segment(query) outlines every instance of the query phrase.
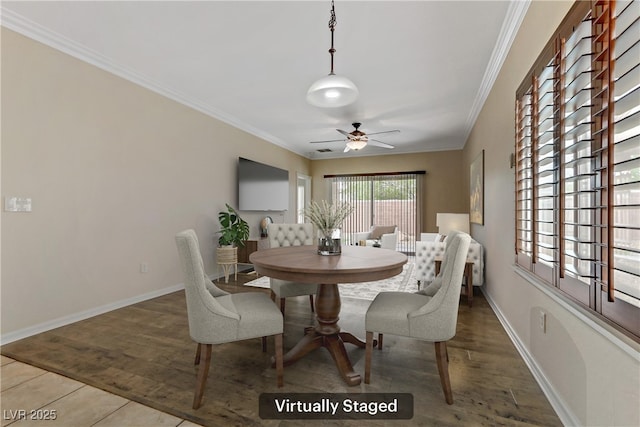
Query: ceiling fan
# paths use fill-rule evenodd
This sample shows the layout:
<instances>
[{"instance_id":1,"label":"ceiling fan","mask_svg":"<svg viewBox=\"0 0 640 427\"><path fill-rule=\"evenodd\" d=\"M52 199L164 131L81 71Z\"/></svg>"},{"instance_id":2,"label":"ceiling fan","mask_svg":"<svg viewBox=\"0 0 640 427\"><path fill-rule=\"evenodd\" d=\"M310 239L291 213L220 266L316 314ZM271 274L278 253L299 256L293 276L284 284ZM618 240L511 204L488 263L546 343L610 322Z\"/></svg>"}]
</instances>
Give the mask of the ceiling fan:
<instances>
[{"instance_id":1,"label":"ceiling fan","mask_svg":"<svg viewBox=\"0 0 640 427\"><path fill-rule=\"evenodd\" d=\"M335 129L340 133L344 135L347 139L340 139L320 141L311 141L311 143L325 143L341 141L346 141L346 146L343 152L347 152L351 150L357 151L363 148L368 144L375 146L389 149L393 149L394 146L369 137L375 135L400 132L400 130L394 130L371 133L367 134L359 130L361 123L355 122L351 125L356 129L350 133L340 129Z\"/></svg>"}]
</instances>

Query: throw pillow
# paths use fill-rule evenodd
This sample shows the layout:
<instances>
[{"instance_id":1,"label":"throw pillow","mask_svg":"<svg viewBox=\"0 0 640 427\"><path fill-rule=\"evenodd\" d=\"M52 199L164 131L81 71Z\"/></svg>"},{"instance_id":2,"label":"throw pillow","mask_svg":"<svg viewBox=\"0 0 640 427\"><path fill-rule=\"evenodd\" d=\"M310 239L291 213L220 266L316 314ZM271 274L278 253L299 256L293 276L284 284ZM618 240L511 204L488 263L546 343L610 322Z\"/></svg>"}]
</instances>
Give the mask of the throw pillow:
<instances>
[{"instance_id":1,"label":"throw pillow","mask_svg":"<svg viewBox=\"0 0 640 427\"><path fill-rule=\"evenodd\" d=\"M389 234L394 232L396 227L397 226L374 226L370 232L370 239L374 239L377 240L381 239L382 235L385 234Z\"/></svg>"}]
</instances>

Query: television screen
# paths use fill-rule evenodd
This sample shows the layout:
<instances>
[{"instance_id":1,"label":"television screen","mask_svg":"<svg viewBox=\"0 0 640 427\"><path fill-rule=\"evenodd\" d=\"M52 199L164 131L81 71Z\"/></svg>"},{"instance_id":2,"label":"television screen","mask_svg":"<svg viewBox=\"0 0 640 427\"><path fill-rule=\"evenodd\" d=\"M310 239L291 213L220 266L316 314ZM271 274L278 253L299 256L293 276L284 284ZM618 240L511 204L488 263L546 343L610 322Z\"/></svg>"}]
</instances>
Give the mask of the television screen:
<instances>
[{"instance_id":1,"label":"television screen","mask_svg":"<svg viewBox=\"0 0 640 427\"><path fill-rule=\"evenodd\" d=\"M284 211L288 210L289 200L289 173L288 171L240 157L238 165L238 199L239 210L250 211Z\"/></svg>"}]
</instances>

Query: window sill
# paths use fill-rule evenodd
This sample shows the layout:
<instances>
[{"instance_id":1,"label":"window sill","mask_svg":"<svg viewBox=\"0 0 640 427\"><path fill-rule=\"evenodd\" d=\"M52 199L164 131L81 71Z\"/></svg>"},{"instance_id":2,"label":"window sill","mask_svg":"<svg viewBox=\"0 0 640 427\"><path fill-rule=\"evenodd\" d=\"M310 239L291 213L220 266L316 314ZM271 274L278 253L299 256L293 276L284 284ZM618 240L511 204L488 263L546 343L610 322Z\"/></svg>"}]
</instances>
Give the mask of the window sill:
<instances>
[{"instance_id":1,"label":"window sill","mask_svg":"<svg viewBox=\"0 0 640 427\"><path fill-rule=\"evenodd\" d=\"M628 354L634 359L640 361L640 344L617 329L593 313L573 301L559 291L543 282L535 276L516 264L512 266L514 272L541 291L547 296L556 302L592 329L616 346Z\"/></svg>"}]
</instances>

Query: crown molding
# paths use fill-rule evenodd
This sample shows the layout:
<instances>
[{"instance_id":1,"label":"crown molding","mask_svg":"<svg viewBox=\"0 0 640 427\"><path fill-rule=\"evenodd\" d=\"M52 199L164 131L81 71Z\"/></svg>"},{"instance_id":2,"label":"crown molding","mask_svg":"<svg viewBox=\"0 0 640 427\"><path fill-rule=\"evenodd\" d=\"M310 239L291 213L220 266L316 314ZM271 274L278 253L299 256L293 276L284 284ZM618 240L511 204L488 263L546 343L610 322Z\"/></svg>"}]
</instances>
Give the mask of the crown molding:
<instances>
[{"instance_id":1,"label":"crown molding","mask_svg":"<svg viewBox=\"0 0 640 427\"><path fill-rule=\"evenodd\" d=\"M280 139L248 124L235 117L218 110L204 102L167 86L131 69L117 63L113 60L87 47L48 29L2 6L0 10L0 25L18 33L101 69L170 99L257 137L307 158L306 153L297 151Z\"/></svg>"},{"instance_id":2,"label":"crown molding","mask_svg":"<svg viewBox=\"0 0 640 427\"><path fill-rule=\"evenodd\" d=\"M479 89L466 122L464 138L465 143L468 138L480 112L495 82L528 9L531 0L512 0L508 9L491 56L486 69Z\"/></svg>"}]
</instances>

